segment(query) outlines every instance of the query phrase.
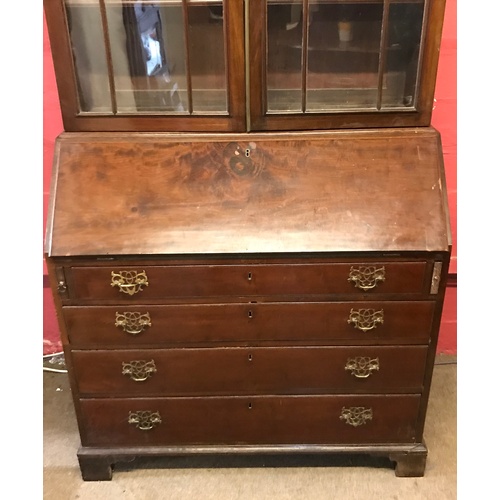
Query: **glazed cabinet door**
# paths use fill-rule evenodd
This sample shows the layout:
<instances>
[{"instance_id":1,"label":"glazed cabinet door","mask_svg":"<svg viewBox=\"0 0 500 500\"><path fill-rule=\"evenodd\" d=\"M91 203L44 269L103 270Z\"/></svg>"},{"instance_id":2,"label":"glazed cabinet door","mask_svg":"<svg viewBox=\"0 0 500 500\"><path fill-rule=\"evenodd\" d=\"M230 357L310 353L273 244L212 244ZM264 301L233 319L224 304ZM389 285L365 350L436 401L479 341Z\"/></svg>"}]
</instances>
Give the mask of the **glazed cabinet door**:
<instances>
[{"instance_id":1,"label":"glazed cabinet door","mask_svg":"<svg viewBox=\"0 0 500 500\"><path fill-rule=\"evenodd\" d=\"M445 0L158 0L154 2L139 2L131 0L44 0L65 131L123 131L220 132L380 127L425 126L430 125Z\"/></svg>"},{"instance_id":2,"label":"glazed cabinet door","mask_svg":"<svg viewBox=\"0 0 500 500\"><path fill-rule=\"evenodd\" d=\"M256 0L249 3L250 40L251 124L255 130L306 129L377 126L428 125L432 104L439 41L445 0Z\"/></svg>"},{"instance_id":3,"label":"glazed cabinet door","mask_svg":"<svg viewBox=\"0 0 500 500\"><path fill-rule=\"evenodd\" d=\"M45 0L45 10L66 131L108 130L113 131L242 131L245 126L244 24L243 0L157 0L153 2L126 0Z\"/></svg>"}]
</instances>

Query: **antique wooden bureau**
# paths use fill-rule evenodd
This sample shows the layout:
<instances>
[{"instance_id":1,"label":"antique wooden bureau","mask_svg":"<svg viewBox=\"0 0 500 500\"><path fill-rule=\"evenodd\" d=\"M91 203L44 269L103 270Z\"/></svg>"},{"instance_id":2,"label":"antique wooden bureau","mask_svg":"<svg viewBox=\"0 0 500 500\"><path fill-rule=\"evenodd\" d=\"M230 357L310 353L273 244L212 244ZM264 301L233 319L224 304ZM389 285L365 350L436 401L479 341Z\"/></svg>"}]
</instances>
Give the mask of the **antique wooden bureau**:
<instances>
[{"instance_id":1,"label":"antique wooden bureau","mask_svg":"<svg viewBox=\"0 0 500 500\"><path fill-rule=\"evenodd\" d=\"M423 475L427 453L423 435L451 246L440 135L430 126L445 1L441 0L158 0L150 3L127 0L43 0L65 130L56 142L45 251L81 438L78 456L84 480L111 479L113 465L137 457L258 456L360 454L388 456L399 476Z\"/></svg>"},{"instance_id":2,"label":"antique wooden bureau","mask_svg":"<svg viewBox=\"0 0 500 500\"><path fill-rule=\"evenodd\" d=\"M54 290L82 445L78 455L84 480L110 479L113 463L139 456L206 454L361 453L387 456L396 463L397 476L423 475L427 453L423 433L450 252L450 236L439 133L430 128L267 134L218 134L170 136L142 133L62 134L57 141L45 253Z\"/></svg>"}]
</instances>

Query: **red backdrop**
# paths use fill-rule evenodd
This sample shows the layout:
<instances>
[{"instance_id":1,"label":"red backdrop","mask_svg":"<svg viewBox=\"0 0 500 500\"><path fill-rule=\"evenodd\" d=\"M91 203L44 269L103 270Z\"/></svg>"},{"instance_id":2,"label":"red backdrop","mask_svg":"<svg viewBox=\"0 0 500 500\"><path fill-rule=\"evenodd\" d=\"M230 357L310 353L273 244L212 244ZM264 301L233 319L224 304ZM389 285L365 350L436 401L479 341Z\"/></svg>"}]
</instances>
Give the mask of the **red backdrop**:
<instances>
[{"instance_id":1,"label":"red backdrop","mask_svg":"<svg viewBox=\"0 0 500 500\"><path fill-rule=\"evenodd\" d=\"M456 207L457 193L457 135L456 131L457 117L457 95L456 64L457 42L457 0L447 0L435 96L435 103L432 121L432 125L441 132L447 180L448 194L454 246L451 260L450 273L456 277L457 267L456 251L457 211ZM44 172L43 189L43 218L45 226L50 185L54 140L63 129L55 78L46 26L44 19L43 42L43 159ZM457 354L456 297L455 278L448 287L446 295L437 353ZM44 302L43 347L44 354L50 354L61 350L61 346L53 301L47 284L48 280L44 278Z\"/></svg>"}]
</instances>

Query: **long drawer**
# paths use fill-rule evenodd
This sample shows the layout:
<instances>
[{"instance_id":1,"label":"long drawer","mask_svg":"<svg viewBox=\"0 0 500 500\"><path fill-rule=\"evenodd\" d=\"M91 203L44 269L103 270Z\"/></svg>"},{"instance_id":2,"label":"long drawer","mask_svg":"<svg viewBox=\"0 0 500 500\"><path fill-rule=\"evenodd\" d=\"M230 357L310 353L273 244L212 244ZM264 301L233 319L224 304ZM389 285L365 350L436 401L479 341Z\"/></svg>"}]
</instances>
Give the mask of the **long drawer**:
<instances>
[{"instance_id":1,"label":"long drawer","mask_svg":"<svg viewBox=\"0 0 500 500\"><path fill-rule=\"evenodd\" d=\"M339 395L335 396L259 396L188 398L80 399L80 405L83 425L82 446L130 446L253 444L336 444L410 443L414 441L416 424L420 401L420 395Z\"/></svg>"},{"instance_id":2,"label":"long drawer","mask_svg":"<svg viewBox=\"0 0 500 500\"><path fill-rule=\"evenodd\" d=\"M251 394L294 394L376 392L421 392L428 348L423 346L393 347L365 346L361 347L314 347L226 348L90 351L73 351L71 355L80 395L112 394L135 395L228 395Z\"/></svg>"},{"instance_id":3,"label":"long drawer","mask_svg":"<svg viewBox=\"0 0 500 500\"><path fill-rule=\"evenodd\" d=\"M374 302L252 303L169 305L113 306L70 306L62 308L70 343L75 346L83 345L116 346L138 346L150 344L173 343L259 341L342 341L365 343L427 343L431 331L435 304L431 301L372 301Z\"/></svg>"},{"instance_id":4,"label":"long drawer","mask_svg":"<svg viewBox=\"0 0 500 500\"><path fill-rule=\"evenodd\" d=\"M383 293L416 294L423 293L423 289L426 267L426 262L392 262L297 264L203 265L155 266L132 267L118 263L111 267L71 267L67 269L71 300L141 300L178 297L189 298L201 297L248 296L275 295L279 296L313 294Z\"/></svg>"}]
</instances>

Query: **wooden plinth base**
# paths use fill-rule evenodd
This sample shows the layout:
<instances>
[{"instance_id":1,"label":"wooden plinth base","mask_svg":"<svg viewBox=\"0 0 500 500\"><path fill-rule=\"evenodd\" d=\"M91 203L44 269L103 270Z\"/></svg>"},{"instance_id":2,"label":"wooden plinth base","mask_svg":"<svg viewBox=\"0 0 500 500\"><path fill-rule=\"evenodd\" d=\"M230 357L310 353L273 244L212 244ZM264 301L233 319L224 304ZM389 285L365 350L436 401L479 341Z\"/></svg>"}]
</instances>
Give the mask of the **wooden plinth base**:
<instances>
[{"instance_id":1,"label":"wooden plinth base","mask_svg":"<svg viewBox=\"0 0 500 500\"><path fill-rule=\"evenodd\" d=\"M317 466L320 459L322 466L352 465L375 466L395 467L395 474L399 477L420 477L424 475L427 455L427 449L424 443L417 444L386 446L267 446L177 447L125 448L105 448L83 447L78 450L78 456L82 477L86 481L104 481L112 479L114 465L134 462L134 468L141 466L139 459L154 459L169 458L184 459L180 467L190 467L192 462L202 466L204 461L207 467L217 467L266 466L271 461L274 467L285 466L309 466L314 462ZM355 462L345 461L351 457L364 458L365 460ZM179 461L174 465L179 468ZM381 458L386 460L381 463ZM333 459L339 459L338 463Z\"/></svg>"}]
</instances>

